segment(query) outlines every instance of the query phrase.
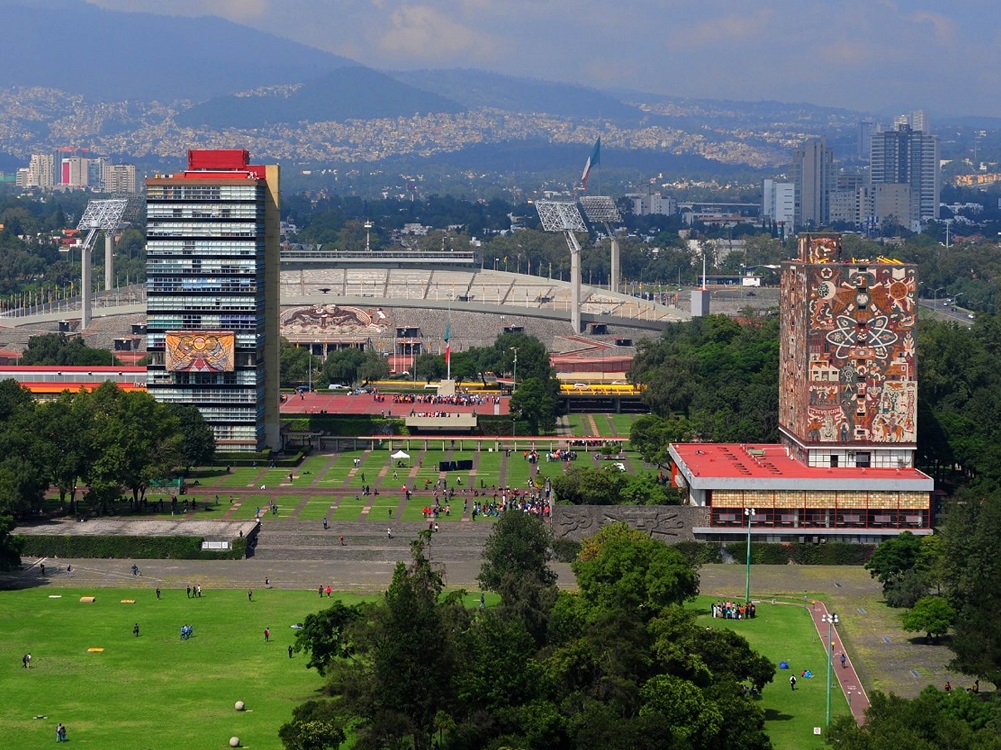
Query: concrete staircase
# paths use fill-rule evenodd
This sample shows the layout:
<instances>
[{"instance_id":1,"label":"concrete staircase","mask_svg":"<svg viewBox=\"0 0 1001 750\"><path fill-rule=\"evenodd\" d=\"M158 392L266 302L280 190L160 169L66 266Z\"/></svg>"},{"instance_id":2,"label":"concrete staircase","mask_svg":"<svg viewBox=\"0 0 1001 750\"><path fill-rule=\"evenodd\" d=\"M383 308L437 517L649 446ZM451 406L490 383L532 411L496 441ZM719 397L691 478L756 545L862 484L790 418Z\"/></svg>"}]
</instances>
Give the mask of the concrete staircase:
<instances>
[{"instance_id":1,"label":"concrete staircase","mask_svg":"<svg viewBox=\"0 0 1001 750\"><path fill-rule=\"evenodd\" d=\"M268 561L344 561L391 562L410 559L410 545L420 531L427 529L427 524L418 522L383 524L372 522L342 522L331 525L329 530L324 531L320 522L287 521L267 523L266 519L260 532L254 558ZM448 521L439 523L440 530L432 536L431 556L434 561L442 563L480 561L486 541L493 528L493 523L484 521ZM386 532L387 527L392 528L393 538L389 539ZM339 540L343 534L345 541L343 547Z\"/></svg>"}]
</instances>

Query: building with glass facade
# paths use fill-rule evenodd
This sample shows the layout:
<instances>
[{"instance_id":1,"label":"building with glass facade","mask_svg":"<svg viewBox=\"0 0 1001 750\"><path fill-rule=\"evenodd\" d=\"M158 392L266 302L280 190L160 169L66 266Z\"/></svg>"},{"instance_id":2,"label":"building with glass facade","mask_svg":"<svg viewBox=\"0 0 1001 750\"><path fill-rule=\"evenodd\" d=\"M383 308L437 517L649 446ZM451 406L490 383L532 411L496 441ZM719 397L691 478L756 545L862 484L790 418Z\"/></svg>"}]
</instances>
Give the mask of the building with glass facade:
<instances>
[{"instance_id":1,"label":"building with glass facade","mask_svg":"<svg viewBox=\"0 0 1001 750\"><path fill-rule=\"evenodd\" d=\"M190 151L185 172L147 179L147 305L148 391L159 402L196 405L213 430L219 451L257 451L281 448L278 407L279 295L279 167L250 165L248 152L241 150Z\"/></svg>"}]
</instances>

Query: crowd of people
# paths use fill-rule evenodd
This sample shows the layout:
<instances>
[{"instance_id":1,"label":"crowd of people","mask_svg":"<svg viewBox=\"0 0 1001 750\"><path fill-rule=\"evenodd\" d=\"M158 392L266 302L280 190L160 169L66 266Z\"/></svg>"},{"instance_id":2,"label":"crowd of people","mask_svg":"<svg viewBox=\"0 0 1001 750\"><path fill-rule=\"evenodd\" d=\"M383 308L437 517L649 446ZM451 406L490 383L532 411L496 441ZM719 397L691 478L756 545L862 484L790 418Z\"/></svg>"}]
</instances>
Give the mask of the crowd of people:
<instances>
[{"instance_id":1,"label":"crowd of people","mask_svg":"<svg viewBox=\"0 0 1001 750\"><path fill-rule=\"evenodd\" d=\"M458 393L454 395L420 394L412 394L402 393L393 395L393 403L463 406L480 405L491 402L491 397L486 397L476 394ZM493 397L493 403L499 403L499 397Z\"/></svg>"},{"instance_id":2,"label":"crowd of people","mask_svg":"<svg viewBox=\"0 0 1001 750\"><path fill-rule=\"evenodd\" d=\"M746 603L739 603L726 601L712 603L712 617L715 619L730 619L734 620L751 619L755 617L756 613L756 608L754 604L750 602Z\"/></svg>"}]
</instances>

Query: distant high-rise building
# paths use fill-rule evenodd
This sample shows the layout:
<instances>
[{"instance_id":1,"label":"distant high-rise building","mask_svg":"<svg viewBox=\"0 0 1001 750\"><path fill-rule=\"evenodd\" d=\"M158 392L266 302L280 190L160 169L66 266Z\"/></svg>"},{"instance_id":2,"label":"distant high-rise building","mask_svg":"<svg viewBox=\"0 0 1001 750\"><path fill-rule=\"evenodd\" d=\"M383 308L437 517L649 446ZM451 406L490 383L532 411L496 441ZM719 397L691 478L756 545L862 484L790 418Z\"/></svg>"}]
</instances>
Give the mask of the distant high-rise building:
<instances>
[{"instance_id":1,"label":"distant high-rise building","mask_svg":"<svg viewBox=\"0 0 1001 750\"><path fill-rule=\"evenodd\" d=\"M81 188L90 186L90 159L79 156L64 157L61 161L61 171L60 186L71 188Z\"/></svg>"},{"instance_id":2,"label":"distant high-rise building","mask_svg":"<svg viewBox=\"0 0 1001 750\"><path fill-rule=\"evenodd\" d=\"M159 402L196 405L212 429L218 449L226 451L257 451L281 448L279 421L279 210L279 166L250 165L248 152L241 150L189 151L187 170L172 176L147 179L147 276L148 392Z\"/></svg>"},{"instance_id":3,"label":"distant high-rise building","mask_svg":"<svg viewBox=\"0 0 1001 750\"><path fill-rule=\"evenodd\" d=\"M895 130L902 125L906 125L914 131L921 131L927 135L931 135L931 127L930 120L925 110L915 110L909 113L899 115L894 118L893 125Z\"/></svg>"},{"instance_id":4,"label":"distant high-rise building","mask_svg":"<svg viewBox=\"0 0 1001 750\"><path fill-rule=\"evenodd\" d=\"M655 214L670 215L677 213L678 208L676 199L672 196L663 196L658 192L650 192L641 193L629 193L624 196L632 202L633 214L638 216Z\"/></svg>"},{"instance_id":5,"label":"distant high-rise building","mask_svg":"<svg viewBox=\"0 0 1001 750\"><path fill-rule=\"evenodd\" d=\"M860 121L858 125L857 152L857 158L862 161L868 161L870 155L872 138L876 130L876 125L873 119L867 118Z\"/></svg>"},{"instance_id":6,"label":"distant high-rise building","mask_svg":"<svg viewBox=\"0 0 1001 750\"><path fill-rule=\"evenodd\" d=\"M829 220L829 196L836 183L836 175L834 167L833 150L827 147L825 138L808 140L801 148L794 151L792 167L796 192L796 227L818 227L826 226Z\"/></svg>"},{"instance_id":7,"label":"distant high-rise building","mask_svg":"<svg viewBox=\"0 0 1001 750\"><path fill-rule=\"evenodd\" d=\"M777 224L782 225L791 231L795 222L795 184L791 182L782 182L770 179L764 179L762 185L762 221L773 221Z\"/></svg>"},{"instance_id":8,"label":"distant high-rise building","mask_svg":"<svg viewBox=\"0 0 1001 750\"><path fill-rule=\"evenodd\" d=\"M122 193L133 194L137 192L137 186L136 169L134 165L128 164L117 165L109 164L105 164L103 172L102 180L105 192L112 193Z\"/></svg>"},{"instance_id":9,"label":"distant high-rise building","mask_svg":"<svg viewBox=\"0 0 1001 750\"><path fill-rule=\"evenodd\" d=\"M53 188L55 175L55 158L53 154L32 154L30 159L28 168L27 187L37 187L45 189Z\"/></svg>"},{"instance_id":10,"label":"distant high-rise building","mask_svg":"<svg viewBox=\"0 0 1001 750\"><path fill-rule=\"evenodd\" d=\"M940 173L939 166L939 143L936 137L914 129L905 124L900 124L893 130L874 134L870 162L870 183L877 198L876 186L883 184L907 185L910 193L907 216L898 216L900 224L917 231L922 223L939 218Z\"/></svg>"}]
</instances>

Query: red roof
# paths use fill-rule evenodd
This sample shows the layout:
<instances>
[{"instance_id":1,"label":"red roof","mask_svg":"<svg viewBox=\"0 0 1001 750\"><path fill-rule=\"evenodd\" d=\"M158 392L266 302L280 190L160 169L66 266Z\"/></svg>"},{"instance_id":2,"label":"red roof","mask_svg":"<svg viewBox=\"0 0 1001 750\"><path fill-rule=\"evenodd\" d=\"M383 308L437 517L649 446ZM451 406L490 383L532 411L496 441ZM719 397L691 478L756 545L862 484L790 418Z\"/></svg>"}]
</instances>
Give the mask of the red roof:
<instances>
[{"instance_id":1,"label":"red roof","mask_svg":"<svg viewBox=\"0 0 1001 750\"><path fill-rule=\"evenodd\" d=\"M913 467L892 468L812 467L792 457L783 444L674 443L670 446L672 455L684 475L691 478L693 485L734 487L741 483L756 487L771 485L789 488L796 487L816 489L821 485L830 485L830 489L856 489L860 483L927 483L930 491L932 479Z\"/></svg>"}]
</instances>

